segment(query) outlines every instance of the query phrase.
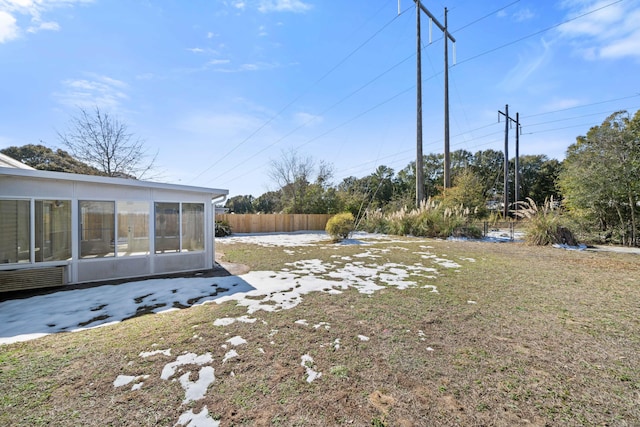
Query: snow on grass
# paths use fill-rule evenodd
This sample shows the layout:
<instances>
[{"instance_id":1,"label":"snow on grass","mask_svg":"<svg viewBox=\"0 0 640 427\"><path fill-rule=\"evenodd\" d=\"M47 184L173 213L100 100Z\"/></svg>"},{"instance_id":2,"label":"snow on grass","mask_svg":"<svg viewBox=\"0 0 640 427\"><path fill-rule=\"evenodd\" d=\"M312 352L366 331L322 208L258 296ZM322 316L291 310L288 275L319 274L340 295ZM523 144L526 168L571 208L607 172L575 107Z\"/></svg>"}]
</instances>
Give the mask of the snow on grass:
<instances>
[{"instance_id":1,"label":"snow on grass","mask_svg":"<svg viewBox=\"0 0 640 427\"><path fill-rule=\"evenodd\" d=\"M225 341L231 344L233 346L239 346L247 343L247 341L240 336L235 336Z\"/></svg>"},{"instance_id":2,"label":"snow on grass","mask_svg":"<svg viewBox=\"0 0 640 427\"><path fill-rule=\"evenodd\" d=\"M171 356L171 349L166 349L164 350L157 350L146 352L141 352L139 355L140 357L145 358L160 354L167 356Z\"/></svg>"},{"instance_id":3,"label":"snow on grass","mask_svg":"<svg viewBox=\"0 0 640 427\"><path fill-rule=\"evenodd\" d=\"M301 367L305 368L306 374L306 380L309 384L322 376L322 373L314 370L314 361L312 357L308 354L304 354L301 358Z\"/></svg>"},{"instance_id":4,"label":"snow on grass","mask_svg":"<svg viewBox=\"0 0 640 427\"><path fill-rule=\"evenodd\" d=\"M325 330L329 330L330 328L330 324L326 322L321 322L312 326L314 329L318 329L322 327L324 327Z\"/></svg>"},{"instance_id":5,"label":"snow on grass","mask_svg":"<svg viewBox=\"0 0 640 427\"><path fill-rule=\"evenodd\" d=\"M198 413L194 413L193 410L190 410L181 415L178 420L177 425L191 427L219 427L221 421L217 421L212 418L211 417L206 406L204 406L202 410Z\"/></svg>"},{"instance_id":6,"label":"snow on grass","mask_svg":"<svg viewBox=\"0 0 640 427\"><path fill-rule=\"evenodd\" d=\"M124 375L119 375L116 379L113 384L115 388L121 387L125 385L129 384L135 381L140 381L136 384L133 385L132 390L136 390L140 388L143 383L140 380L148 379L149 375L130 376Z\"/></svg>"},{"instance_id":7,"label":"snow on grass","mask_svg":"<svg viewBox=\"0 0 640 427\"><path fill-rule=\"evenodd\" d=\"M67 290L23 299L9 300L0 303L0 344L28 340L52 333L67 331L76 331L98 326L103 326L129 318L143 311L157 313L179 307L194 305L193 301L203 302L212 301L225 295L253 290L252 286L240 277L229 276L208 278L198 277L135 281L117 285L107 285L83 289Z\"/></svg>"},{"instance_id":8,"label":"snow on grass","mask_svg":"<svg viewBox=\"0 0 640 427\"><path fill-rule=\"evenodd\" d=\"M397 251L399 247L384 249L370 247L358 254L325 262L317 259L303 260L288 264L282 271L253 271L241 276L176 278L140 280L117 285L108 285L63 291L21 299L0 302L0 344L27 340L53 333L79 330L112 324L143 313L159 313L203 303L233 301L247 309L247 315L236 318L223 318L214 320L214 326L224 326L237 322L253 323L257 320L249 316L259 310L272 311L287 309L297 306L305 295L311 292L338 294L350 287L369 295L390 285L402 289L417 285L412 276L424 278L436 278L439 268L460 268L460 264L428 252L432 248L423 244L421 254L434 264L401 265L396 263L376 264L375 257L390 250ZM284 233L269 235L242 235L221 239L227 242L249 242L258 244L296 247L326 242L326 233ZM396 244L389 236L357 233L359 241L383 240ZM436 293L436 285L422 285ZM338 246L327 243L327 248Z\"/></svg>"},{"instance_id":9,"label":"snow on grass","mask_svg":"<svg viewBox=\"0 0 640 427\"><path fill-rule=\"evenodd\" d=\"M217 319L213 322L214 326L227 326L232 324L236 322L247 323L254 323L258 320L255 318L251 318L248 316L244 315L237 318L223 318Z\"/></svg>"},{"instance_id":10,"label":"snow on grass","mask_svg":"<svg viewBox=\"0 0 640 427\"><path fill-rule=\"evenodd\" d=\"M218 241L226 243L240 243L255 244L268 247L297 247L312 246L320 242L330 239L326 232L322 231L315 232L313 231L302 231L304 232L286 233L261 233L257 234L247 233L241 233L230 236L218 238Z\"/></svg>"},{"instance_id":11,"label":"snow on grass","mask_svg":"<svg viewBox=\"0 0 640 427\"><path fill-rule=\"evenodd\" d=\"M170 379L175 374L179 367L192 364L199 365L204 365L212 362L213 361L212 357L210 353L206 353L200 356L194 353L187 353L177 357L176 361L166 364L162 371L161 375L161 379L166 380Z\"/></svg>"},{"instance_id":12,"label":"snow on grass","mask_svg":"<svg viewBox=\"0 0 640 427\"><path fill-rule=\"evenodd\" d=\"M371 294L390 285L402 289L418 286L414 278L437 278L439 268L461 268L459 264L431 253L428 246L422 246L422 258L429 261L429 265L388 263L378 264L375 260L382 254L392 251L407 251L409 249L395 246L387 249L371 247L350 257L333 257L328 263L318 259L302 260L288 264L282 271L255 271L239 276L139 280L119 285L109 285L59 292L0 303L0 344L20 341L62 331L73 331L115 323L134 316L141 312L158 313L202 303L233 301L247 309L247 314L239 317L215 319L212 325L222 327L238 322L251 324L258 320L250 314L260 310L272 311L292 308L300 304L303 296L311 292L324 292L336 294L350 287L364 294ZM186 352L163 366L160 379L178 381L184 390L183 404L192 407L191 402L203 399L216 379L212 354L206 353L201 355ZM291 233L267 235L242 235L221 239L227 243L242 242L271 246L306 246L328 241L325 233ZM205 406L196 414L191 408L181 414L176 424L191 427L219 427L220 421L213 419ZM133 384L131 390L140 390L149 375L120 375L113 381L114 389ZM310 383L323 376L308 353L301 356L301 365L305 370L305 380ZM357 239L345 244L369 245L366 240L392 240L386 236L359 233ZM139 353L140 358L159 357L171 357L171 349L157 349ZM235 347L248 343L241 336L234 336L225 342ZM234 349L229 349L220 362L225 363L240 354ZM341 338L335 338L330 344L335 352L341 348ZM311 327L330 330L330 323L320 322ZM421 286L437 294L437 286L428 284ZM294 324L309 327L307 319L299 319ZM357 334L358 341L365 342L371 338ZM272 329L268 336L273 337L279 331ZM423 331L419 331L420 340L426 339ZM328 243L327 248L340 247ZM259 347L258 352L264 354L265 350Z\"/></svg>"},{"instance_id":13,"label":"snow on grass","mask_svg":"<svg viewBox=\"0 0 640 427\"><path fill-rule=\"evenodd\" d=\"M439 265L446 268L460 268L463 267L459 264L453 261L443 258L434 258L434 262Z\"/></svg>"},{"instance_id":14,"label":"snow on grass","mask_svg":"<svg viewBox=\"0 0 640 427\"><path fill-rule=\"evenodd\" d=\"M197 381L191 381L190 378L191 372L187 372L181 376L179 380L181 385L185 391L185 398L183 401L184 404L204 398L208 388L215 380L214 368L210 366L205 366L200 369Z\"/></svg>"},{"instance_id":15,"label":"snow on grass","mask_svg":"<svg viewBox=\"0 0 640 427\"><path fill-rule=\"evenodd\" d=\"M437 277L437 267L460 268L459 264L443 258L437 258L438 264L433 268L424 265L378 264L367 263L367 258L371 260L388 249L369 248L353 258L362 261L338 260L324 262L317 259L303 260L291 263L282 271L253 271L240 276L214 277L199 277L139 280L118 285L106 285L83 289L63 291L0 303L0 344L27 340L58 332L79 330L112 324L137 315L142 312L157 313L173 310L177 307L185 307L214 301L220 303L233 300L246 307L248 315L237 318L226 318L214 320L214 326L224 326L236 322L252 323L257 320L248 316L260 310L273 311L293 308L301 302L303 295L313 292L325 292L338 295L350 286L365 294L372 294L388 285L403 289L417 285L411 276L430 278ZM250 241L259 244L284 244L298 246L326 239L323 233L261 235L234 237L235 241ZM428 285L436 292L435 285Z\"/></svg>"},{"instance_id":16,"label":"snow on grass","mask_svg":"<svg viewBox=\"0 0 640 427\"><path fill-rule=\"evenodd\" d=\"M224 363L230 359L234 358L239 356L239 355L236 350L232 349L226 353L225 354L223 358L222 363Z\"/></svg>"}]
</instances>

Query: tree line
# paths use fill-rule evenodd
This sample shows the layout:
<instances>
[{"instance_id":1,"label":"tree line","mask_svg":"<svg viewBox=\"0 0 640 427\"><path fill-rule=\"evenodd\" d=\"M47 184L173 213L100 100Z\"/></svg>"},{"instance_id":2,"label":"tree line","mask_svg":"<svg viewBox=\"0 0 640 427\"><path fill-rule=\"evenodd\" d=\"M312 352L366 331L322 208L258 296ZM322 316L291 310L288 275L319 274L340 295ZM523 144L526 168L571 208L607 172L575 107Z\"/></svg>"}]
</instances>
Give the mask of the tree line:
<instances>
[{"instance_id":1,"label":"tree line","mask_svg":"<svg viewBox=\"0 0 640 427\"><path fill-rule=\"evenodd\" d=\"M336 185L330 184L333 174L331 166L321 163L317 169L312 158L304 157L294 151L282 152L282 157L270 164L270 176L280 189L267 192L258 197L247 195L234 196L227 200L225 207L234 213L334 213L349 211L356 216L364 210L380 210L388 212L415 205L416 179L415 160L399 171L384 165L379 166L370 174L360 178L352 176L346 177ZM433 198L449 198L468 206L477 205L487 209L501 202L503 194L503 171L504 157L502 152L493 150L478 151L474 153L464 150L451 152L451 167L454 186L444 191L443 154L429 154L424 156L425 196ZM561 169L561 163L544 155L528 155L520 157L520 195L542 202L549 197L560 197L556 182ZM510 182L514 182L514 159L510 159L510 170L511 177ZM512 198L515 190L512 185L509 190Z\"/></svg>"},{"instance_id":2,"label":"tree line","mask_svg":"<svg viewBox=\"0 0 640 427\"><path fill-rule=\"evenodd\" d=\"M569 146L564 161L553 160L542 154L519 156L520 200L540 205L553 201L553 207L559 207L564 220L588 240L617 242L627 245L639 245L638 220L640 216L640 110L633 115L625 111L618 111L606 118L602 124L591 128L585 136L578 136L575 143ZM288 151L271 163L270 176L279 189L255 197L248 195L238 195L227 200L225 207L235 213L329 213L350 212L357 218L365 212L375 211L389 213L415 206L416 165L413 161L398 172L387 166L379 165L373 173L363 177L347 177L337 184L330 184L333 176L331 165L321 163L317 168L313 159L302 156L297 151ZM473 153L465 150L451 152L451 171L453 187L444 189L443 154L430 154L423 156L424 194L429 198L450 206L463 206L473 210L475 218L484 218L499 214L504 196L504 159L502 151L484 150ZM515 165L513 159L509 159L509 200L514 200Z\"/></svg>"},{"instance_id":3,"label":"tree line","mask_svg":"<svg viewBox=\"0 0 640 427\"><path fill-rule=\"evenodd\" d=\"M554 200L558 202L563 215L571 225L593 240L608 240L629 245L639 245L638 220L640 213L640 110L633 115L625 111L615 112L570 145L562 162L543 155L526 155L519 158L520 199L538 205ZM348 176L335 185L333 165L305 156L296 150L288 150L269 163L269 177L277 188L258 196L240 195L227 199L225 206L231 213L329 213L351 212L357 219L366 212L392 213L415 206L416 161L397 171L385 165L378 166L372 173L363 177ZM133 136L122 122L96 108L92 111L81 109L80 114L71 120L69 130L58 134L60 142L69 150L52 150L41 143L4 148L0 152L37 169L94 175L113 176L142 179L154 169L155 157L149 160L143 141ZM453 187L444 189L443 154L426 154L423 161L424 191L426 197L450 207L462 207L472 210L474 217L480 219L499 215L504 194L503 152L494 150L470 151L458 150L451 153L451 171ZM514 159L509 159L509 201L514 199Z\"/></svg>"}]
</instances>

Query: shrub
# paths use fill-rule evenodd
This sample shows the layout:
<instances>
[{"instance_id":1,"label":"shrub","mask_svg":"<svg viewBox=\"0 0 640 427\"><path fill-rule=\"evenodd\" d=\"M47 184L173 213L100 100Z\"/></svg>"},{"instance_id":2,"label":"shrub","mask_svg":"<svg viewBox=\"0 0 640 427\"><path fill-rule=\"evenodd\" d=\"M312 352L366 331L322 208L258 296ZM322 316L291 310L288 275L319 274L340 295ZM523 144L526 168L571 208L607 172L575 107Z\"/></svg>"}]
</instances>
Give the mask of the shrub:
<instances>
[{"instance_id":1,"label":"shrub","mask_svg":"<svg viewBox=\"0 0 640 427\"><path fill-rule=\"evenodd\" d=\"M370 232L379 232L397 235L411 235L416 236L446 238L452 236L477 238L482 236L482 231L470 224L470 210L461 205L453 207L445 207L443 203L430 199L420 204L419 208L408 210L404 208L390 214L384 215L379 212L366 212L364 219L359 223L360 228Z\"/></svg>"},{"instance_id":2,"label":"shrub","mask_svg":"<svg viewBox=\"0 0 640 427\"><path fill-rule=\"evenodd\" d=\"M565 225L562 217L554 202L553 198L545 200L545 202L542 206L538 206L532 199L528 198L525 202L518 202L518 209L514 212L517 216L528 220L525 241L532 245L566 244L572 246L577 245L577 242L571 231Z\"/></svg>"},{"instance_id":3,"label":"shrub","mask_svg":"<svg viewBox=\"0 0 640 427\"><path fill-rule=\"evenodd\" d=\"M384 214L379 210L367 210L364 214L358 221L356 225L357 229L372 233L379 233L384 234L388 233L389 226L388 221Z\"/></svg>"},{"instance_id":4,"label":"shrub","mask_svg":"<svg viewBox=\"0 0 640 427\"><path fill-rule=\"evenodd\" d=\"M328 220L325 229L327 233L331 236L334 241L340 241L348 238L353 231L355 227L355 220L353 214L349 212L337 214Z\"/></svg>"},{"instance_id":5,"label":"shrub","mask_svg":"<svg viewBox=\"0 0 640 427\"><path fill-rule=\"evenodd\" d=\"M222 237L227 236L232 234L232 232L231 227L227 221L215 221L215 237Z\"/></svg>"}]
</instances>

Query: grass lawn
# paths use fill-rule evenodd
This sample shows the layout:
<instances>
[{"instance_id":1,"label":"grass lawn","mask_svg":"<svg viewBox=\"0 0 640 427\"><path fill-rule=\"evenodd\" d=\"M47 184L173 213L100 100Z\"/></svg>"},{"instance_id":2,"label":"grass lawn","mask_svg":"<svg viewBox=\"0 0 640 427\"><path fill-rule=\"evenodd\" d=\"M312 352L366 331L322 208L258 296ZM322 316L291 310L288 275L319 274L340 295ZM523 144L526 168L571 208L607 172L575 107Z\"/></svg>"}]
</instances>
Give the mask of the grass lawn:
<instances>
[{"instance_id":1,"label":"grass lawn","mask_svg":"<svg viewBox=\"0 0 640 427\"><path fill-rule=\"evenodd\" d=\"M207 425L234 426L389 426L513 425L555 426L579 425L640 426L640 257L636 254L572 251L510 243L454 242L424 239L373 240L365 246L318 243L297 247L264 246L237 241L216 243L228 262L247 264L252 271L290 271L298 264L291 287L304 277L312 276L335 282L335 286L304 295L292 309L249 312L235 301L211 303L161 314L139 316L114 325L72 333L61 333L30 341L0 346L0 425L15 426L168 426L189 424L183 414L207 414ZM361 267L396 266L372 279L379 288L371 293L355 287L342 287L330 269L343 269L357 262ZM406 286L387 286L387 275L395 269L407 272ZM452 264L431 274L418 268L445 259ZM215 374L197 399L187 399L185 384L197 395L206 375ZM119 378L127 383L119 387L113 383ZM302 260L308 272L299 273ZM332 268L312 269L319 263ZM244 321L215 322L221 318Z\"/></svg>"}]
</instances>

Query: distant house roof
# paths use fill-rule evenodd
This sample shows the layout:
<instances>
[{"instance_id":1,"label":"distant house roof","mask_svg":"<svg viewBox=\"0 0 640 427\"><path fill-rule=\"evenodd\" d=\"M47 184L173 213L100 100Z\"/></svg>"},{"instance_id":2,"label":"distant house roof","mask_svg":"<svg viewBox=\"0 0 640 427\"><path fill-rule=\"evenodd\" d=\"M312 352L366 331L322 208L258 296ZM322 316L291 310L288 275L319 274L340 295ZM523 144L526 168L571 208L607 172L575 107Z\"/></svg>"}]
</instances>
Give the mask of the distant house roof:
<instances>
[{"instance_id":1,"label":"distant house roof","mask_svg":"<svg viewBox=\"0 0 640 427\"><path fill-rule=\"evenodd\" d=\"M0 153L0 167L15 168L20 169L35 170L35 169L27 165L4 154Z\"/></svg>"}]
</instances>

